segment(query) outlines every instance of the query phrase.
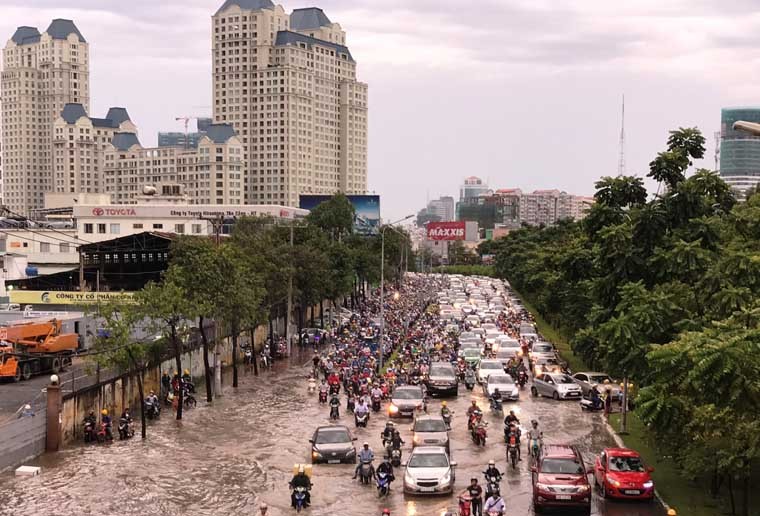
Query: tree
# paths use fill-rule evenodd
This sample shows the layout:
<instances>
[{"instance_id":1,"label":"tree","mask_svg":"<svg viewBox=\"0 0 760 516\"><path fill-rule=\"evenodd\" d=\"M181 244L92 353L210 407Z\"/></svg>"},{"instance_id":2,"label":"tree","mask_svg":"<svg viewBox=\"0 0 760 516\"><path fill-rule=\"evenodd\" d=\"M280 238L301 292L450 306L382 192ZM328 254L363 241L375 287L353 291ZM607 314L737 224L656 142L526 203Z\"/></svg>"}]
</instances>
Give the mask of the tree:
<instances>
[{"instance_id":1,"label":"tree","mask_svg":"<svg viewBox=\"0 0 760 516\"><path fill-rule=\"evenodd\" d=\"M668 150L660 153L650 164L650 171L648 175L659 182L664 182L671 190L676 188L678 184L685 179L685 172L692 164L692 159L703 159L705 139L697 128L680 128L676 131L671 131L668 141Z\"/></svg>"},{"instance_id":2,"label":"tree","mask_svg":"<svg viewBox=\"0 0 760 516\"><path fill-rule=\"evenodd\" d=\"M307 223L319 228L324 231L334 240L340 240L344 237L352 233L354 224L355 213L355 209L344 193L335 193L331 198L312 209L306 219Z\"/></svg>"},{"instance_id":3,"label":"tree","mask_svg":"<svg viewBox=\"0 0 760 516\"><path fill-rule=\"evenodd\" d=\"M596 202L613 208L628 208L644 204L647 198L647 192L642 178L631 176L621 176L615 177L605 176L595 183L596 192L594 196Z\"/></svg>"}]
</instances>

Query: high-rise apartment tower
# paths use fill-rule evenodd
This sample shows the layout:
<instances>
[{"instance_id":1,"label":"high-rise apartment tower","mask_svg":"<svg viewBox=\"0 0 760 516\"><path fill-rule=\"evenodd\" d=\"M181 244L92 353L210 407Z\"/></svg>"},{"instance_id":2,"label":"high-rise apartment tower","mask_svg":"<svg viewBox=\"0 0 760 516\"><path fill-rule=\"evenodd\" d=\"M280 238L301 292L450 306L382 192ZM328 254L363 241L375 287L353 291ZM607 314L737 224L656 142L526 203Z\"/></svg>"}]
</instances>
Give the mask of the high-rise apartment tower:
<instances>
[{"instance_id":1,"label":"high-rise apartment tower","mask_svg":"<svg viewBox=\"0 0 760 516\"><path fill-rule=\"evenodd\" d=\"M320 8L295 9L290 15L270 0L227 0L212 17L214 122L232 124L244 148L243 160L247 165L245 177L245 199L247 203L297 205L299 194L365 193L367 189L367 85L357 81L355 61L346 44L346 35L339 24L331 22Z\"/></svg>"}]
</instances>

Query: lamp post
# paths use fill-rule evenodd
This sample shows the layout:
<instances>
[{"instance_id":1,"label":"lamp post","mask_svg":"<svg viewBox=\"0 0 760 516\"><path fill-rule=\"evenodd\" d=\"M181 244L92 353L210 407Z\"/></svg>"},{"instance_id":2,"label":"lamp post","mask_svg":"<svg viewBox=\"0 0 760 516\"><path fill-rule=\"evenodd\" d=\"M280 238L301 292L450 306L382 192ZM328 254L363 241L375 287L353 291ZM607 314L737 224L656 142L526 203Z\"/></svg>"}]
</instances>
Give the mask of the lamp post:
<instances>
[{"instance_id":1,"label":"lamp post","mask_svg":"<svg viewBox=\"0 0 760 516\"><path fill-rule=\"evenodd\" d=\"M379 358L379 363L378 374L383 367L384 349L384 328L385 324L384 315L384 238L385 230L390 227L401 222L411 219L415 215L410 215L389 224L383 226L380 232L381 236L381 263L380 294L380 340L378 348Z\"/></svg>"}]
</instances>

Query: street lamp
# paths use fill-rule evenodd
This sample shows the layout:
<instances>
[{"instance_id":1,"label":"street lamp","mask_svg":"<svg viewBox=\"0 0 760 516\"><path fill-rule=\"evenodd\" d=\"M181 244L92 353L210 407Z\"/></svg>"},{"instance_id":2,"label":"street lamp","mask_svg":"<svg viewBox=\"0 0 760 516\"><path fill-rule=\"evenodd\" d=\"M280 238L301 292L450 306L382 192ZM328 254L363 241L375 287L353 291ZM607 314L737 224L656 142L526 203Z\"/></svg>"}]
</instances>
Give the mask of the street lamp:
<instances>
[{"instance_id":1,"label":"street lamp","mask_svg":"<svg viewBox=\"0 0 760 516\"><path fill-rule=\"evenodd\" d=\"M380 232L381 236L381 257L380 300L381 305L380 308L380 323L381 327L380 329L379 356L379 363L378 374L383 366L384 334L384 327L385 323L384 318L384 235L387 228L393 229L392 226L410 219L415 216L412 214L382 227Z\"/></svg>"}]
</instances>

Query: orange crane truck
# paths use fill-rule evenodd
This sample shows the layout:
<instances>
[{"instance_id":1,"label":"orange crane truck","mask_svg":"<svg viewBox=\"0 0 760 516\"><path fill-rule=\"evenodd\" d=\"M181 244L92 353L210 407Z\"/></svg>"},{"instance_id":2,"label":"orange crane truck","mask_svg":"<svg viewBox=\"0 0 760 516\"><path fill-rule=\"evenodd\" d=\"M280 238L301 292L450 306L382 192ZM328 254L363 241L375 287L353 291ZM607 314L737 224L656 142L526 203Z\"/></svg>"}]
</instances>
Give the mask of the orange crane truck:
<instances>
[{"instance_id":1,"label":"orange crane truck","mask_svg":"<svg viewBox=\"0 0 760 516\"><path fill-rule=\"evenodd\" d=\"M9 378L14 381L27 380L33 375L49 372L56 374L71 365L72 356L78 347L79 337L77 333L61 333L63 323L59 320L53 319L48 321L21 323L8 326L0 327L0 380Z\"/></svg>"}]
</instances>

